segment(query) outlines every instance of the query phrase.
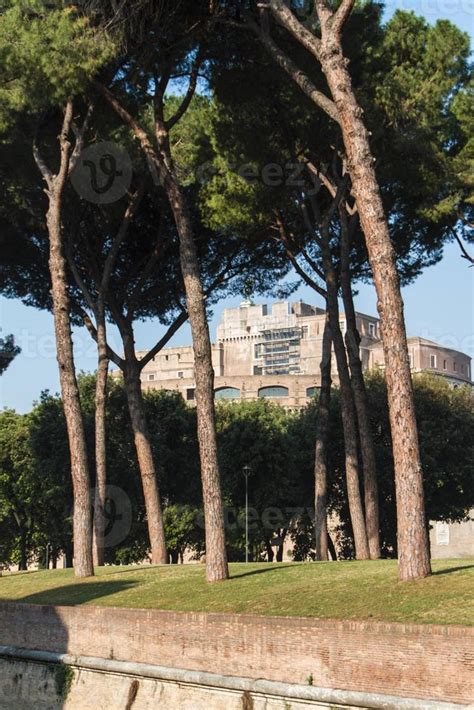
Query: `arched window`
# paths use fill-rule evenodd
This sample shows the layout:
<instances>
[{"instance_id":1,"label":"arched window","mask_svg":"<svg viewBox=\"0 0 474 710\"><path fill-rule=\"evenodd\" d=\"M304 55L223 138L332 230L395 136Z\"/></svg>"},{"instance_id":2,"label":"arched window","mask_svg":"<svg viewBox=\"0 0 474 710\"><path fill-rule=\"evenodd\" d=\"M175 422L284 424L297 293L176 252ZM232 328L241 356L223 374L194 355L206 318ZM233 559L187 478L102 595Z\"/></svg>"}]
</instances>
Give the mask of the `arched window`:
<instances>
[{"instance_id":1,"label":"arched window","mask_svg":"<svg viewBox=\"0 0 474 710\"><path fill-rule=\"evenodd\" d=\"M240 399L241 393L240 389L233 387L222 387L215 390L215 399Z\"/></svg>"},{"instance_id":2,"label":"arched window","mask_svg":"<svg viewBox=\"0 0 474 710\"><path fill-rule=\"evenodd\" d=\"M278 386L266 386L268 387L263 387L259 389L258 394L259 398L274 397L287 397L289 393L288 387Z\"/></svg>"},{"instance_id":3,"label":"arched window","mask_svg":"<svg viewBox=\"0 0 474 710\"><path fill-rule=\"evenodd\" d=\"M306 396L309 398L315 397L319 392L319 388L317 387L308 387L306 391Z\"/></svg>"}]
</instances>

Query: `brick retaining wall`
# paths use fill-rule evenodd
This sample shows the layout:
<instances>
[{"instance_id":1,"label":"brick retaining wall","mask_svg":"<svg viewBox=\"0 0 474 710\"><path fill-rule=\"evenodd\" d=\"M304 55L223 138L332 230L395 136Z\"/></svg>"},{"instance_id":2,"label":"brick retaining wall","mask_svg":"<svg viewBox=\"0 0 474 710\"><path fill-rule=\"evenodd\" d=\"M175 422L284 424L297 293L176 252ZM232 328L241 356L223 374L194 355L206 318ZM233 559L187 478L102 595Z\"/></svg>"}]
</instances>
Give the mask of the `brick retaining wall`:
<instances>
[{"instance_id":1,"label":"brick retaining wall","mask_svg":"<svg viewBox=\"0 0 474 710\"><path fill-rule=\"evenodd\" d=\"M466 627L321 620L309 618L273 617L138 610L88 606L62 607L7 603L0 603L0 644L26 648L132 661L232 675L304 684L311 675L316 686L464 703L474 702L474 628Z\"/></svg>"}]
</instances>

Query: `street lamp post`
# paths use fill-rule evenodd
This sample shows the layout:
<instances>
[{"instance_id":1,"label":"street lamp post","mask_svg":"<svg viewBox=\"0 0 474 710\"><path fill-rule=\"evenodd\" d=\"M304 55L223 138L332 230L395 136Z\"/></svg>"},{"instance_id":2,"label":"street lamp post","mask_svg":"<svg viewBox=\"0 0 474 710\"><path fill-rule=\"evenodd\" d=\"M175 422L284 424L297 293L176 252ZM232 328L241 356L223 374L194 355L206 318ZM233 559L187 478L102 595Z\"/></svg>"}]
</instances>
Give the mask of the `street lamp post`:
<instances>
[{"instance_id":1,"label":"street lamp post","mask_svg":"<svg viewBox=\"0 0 474 710\"><path fill-rule=\"evenodd\" d=\"M251 468L246 464L243 468L243 474L245 478L245 489L246 487L245 496L245 534L246 538L245 547L245 562L248 563L249 559L249 544L248 521L248 479L251 473Z\"/></svg>"}]
</instances>

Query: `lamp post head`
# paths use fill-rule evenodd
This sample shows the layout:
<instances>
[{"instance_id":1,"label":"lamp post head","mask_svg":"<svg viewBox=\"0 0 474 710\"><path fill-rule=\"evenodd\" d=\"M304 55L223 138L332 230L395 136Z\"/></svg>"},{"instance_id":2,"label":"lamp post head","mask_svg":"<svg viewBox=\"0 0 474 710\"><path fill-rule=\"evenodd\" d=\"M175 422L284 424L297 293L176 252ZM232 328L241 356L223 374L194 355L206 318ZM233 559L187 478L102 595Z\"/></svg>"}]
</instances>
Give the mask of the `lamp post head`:
<instances>
[{"instance_id":1,"label":"lamp post head","mask_svg":"<svg viewBox=\"0 0 474 710\"><path fill-rule=\"evenodd\" d=\"M248 478L252 471L251 467L247 465L245 465L242 470L243 474L246 479Z\"/></svg>"}]
</instances>

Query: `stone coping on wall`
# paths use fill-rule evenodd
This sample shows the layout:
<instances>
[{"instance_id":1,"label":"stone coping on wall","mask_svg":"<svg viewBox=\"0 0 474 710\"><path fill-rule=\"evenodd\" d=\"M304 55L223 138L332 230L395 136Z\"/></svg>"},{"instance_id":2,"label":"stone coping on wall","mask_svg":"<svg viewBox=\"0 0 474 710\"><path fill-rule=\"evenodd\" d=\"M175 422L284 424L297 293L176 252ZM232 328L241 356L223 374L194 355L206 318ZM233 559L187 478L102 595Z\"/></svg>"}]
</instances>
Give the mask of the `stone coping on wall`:
<instances>
[{"instance_id":1,"label":"stone coping on wall","mask_svg":"<svg viewBox=\"0 0 474 710\"><path fill-rule=\"evenodd\" d=\"M366 621L344 621L297 617L268 617L244 615L163 611L90 606L52 606L3 602L0 606L0 645L133 662L296 684L312 683L319 687L468 704L474 701L474 627L404 624Z\"/></svg>"}]
</instances>

